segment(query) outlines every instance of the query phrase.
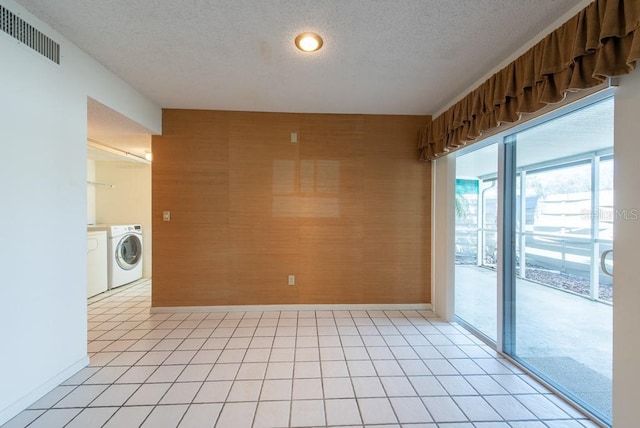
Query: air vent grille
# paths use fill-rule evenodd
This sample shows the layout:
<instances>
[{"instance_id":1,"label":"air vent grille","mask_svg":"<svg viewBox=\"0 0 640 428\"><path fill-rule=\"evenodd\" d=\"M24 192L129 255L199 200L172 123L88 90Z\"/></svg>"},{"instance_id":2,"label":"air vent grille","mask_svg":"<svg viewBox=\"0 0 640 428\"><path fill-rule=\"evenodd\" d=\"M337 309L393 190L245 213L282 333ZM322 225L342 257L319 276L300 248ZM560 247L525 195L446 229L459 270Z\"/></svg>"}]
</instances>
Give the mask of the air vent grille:
<instances>
[{"instance_id":1,"label":"air vent grille","mask_svg":"<svg viewBox=\"0 0 640 428\"><path fill-rule=\"evenodd\" d=\"M2 6L0 6L0 30L1 30L39 53L57 64L60 64L60 45L29 24L18 16Z\"/></svg>"}]
</instances>

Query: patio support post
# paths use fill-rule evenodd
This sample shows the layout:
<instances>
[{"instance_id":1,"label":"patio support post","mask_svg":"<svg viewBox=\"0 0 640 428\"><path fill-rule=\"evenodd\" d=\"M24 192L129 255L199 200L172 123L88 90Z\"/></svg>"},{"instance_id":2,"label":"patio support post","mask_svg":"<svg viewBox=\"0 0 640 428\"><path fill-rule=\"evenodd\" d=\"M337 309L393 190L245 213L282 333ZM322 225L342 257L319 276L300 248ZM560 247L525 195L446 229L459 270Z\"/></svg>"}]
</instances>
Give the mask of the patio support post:
<instances>
[{"instance_id":1,"label":"patio support post","mask_svg":"<svg viewBox=\"0 0 640 428\"><path fill-rule=\"evenodd\" d=\"M520 216L519 220L520 224L520 234L519 249L520 261L519 274L520 278L526 278L526 207L526 184L527 174L525 170L520 171Z\"/></svg>"},{"instance_id":2,"label":"patio support post","mask_svg":"<svg viewBox=\"0 0 640 428\"><path fill-rule=\"evenodd\" d=\"M483 187L484 181L480 179L478 182L477 209L477 218L476 222L477 228L477 266L484 266L486 258L485 255L485 235L484 231L485 227L484 222L484 207L485 203L484 198L484 191Z\"/></svg>"},{"instance_id":3,"label":"patio support post","mask_svg":"<svg viewBox=\"0 0 640 428\"><path fill-rule=\"evenodd\" d=\"M498 332L502 334L498 343L498 350L513 356L516 348L516 308L515 239L515 200L516 193L515 188L516 144L516 137L513 135L506 138L500 147L499 158L499 171L503 171L503 180L501 186L502 193L498 199L501 213L497 230L502 231L499 248L498 283L499 289L498 298L502 301L498 301L498 306L502 311L498 318Z\"/></svg>"}]
</instances>

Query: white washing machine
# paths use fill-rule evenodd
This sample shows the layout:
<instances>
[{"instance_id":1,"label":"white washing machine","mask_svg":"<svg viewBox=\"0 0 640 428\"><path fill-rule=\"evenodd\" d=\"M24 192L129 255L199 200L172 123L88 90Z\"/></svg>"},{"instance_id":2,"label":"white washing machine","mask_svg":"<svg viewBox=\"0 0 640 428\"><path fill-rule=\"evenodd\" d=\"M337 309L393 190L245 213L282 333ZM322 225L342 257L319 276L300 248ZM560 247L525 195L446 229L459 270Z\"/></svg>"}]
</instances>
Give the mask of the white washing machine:
<instances>
[{"instance_id":1,"label":"white washing machine","mask_svg":"<svg viewBox=\"0 0 640 428\"><path fill-rule=\"evenodd\" d=\"M143 243L142 226L138 224L131 225L98 225L89 227L90 230L106 230L107 234L107 250L108 288L112 289L132 282L142 278L143 272Z\"/></svg>"}]
</instances>

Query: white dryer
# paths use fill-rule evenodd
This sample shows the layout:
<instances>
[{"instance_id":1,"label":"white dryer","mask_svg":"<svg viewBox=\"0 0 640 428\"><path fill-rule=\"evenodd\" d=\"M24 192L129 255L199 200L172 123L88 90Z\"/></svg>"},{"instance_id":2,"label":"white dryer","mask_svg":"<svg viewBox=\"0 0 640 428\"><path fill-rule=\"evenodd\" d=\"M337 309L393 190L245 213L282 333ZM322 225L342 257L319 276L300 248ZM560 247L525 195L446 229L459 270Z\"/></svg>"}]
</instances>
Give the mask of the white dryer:
<instances>
[{"instance_id":1,"label":"white dryer","mask_svg":"<svg viewBox=\"0 0 640 428\"><path fill-rule=\"evenodd\" d=\"M143 243L142 226L138 224L131 225L102 225L92 226L88 229L95 230L107 230L107 244L108 255L107 259L108 277L108 288L112 289L132 282L142 278L143 272Z\"/></svg>"},{"instance_id":2,"label":"white dryer","mask_svg":"<svg viewBox=\"0 0 640 428\"><path fill-rule=\"evenodd\" d=\"M89 230L87 234L87 298L92 297L108 290L108 276L107 257L108 253L107 242L107 233L103 230Z\"/></svg>"}]
</instances>

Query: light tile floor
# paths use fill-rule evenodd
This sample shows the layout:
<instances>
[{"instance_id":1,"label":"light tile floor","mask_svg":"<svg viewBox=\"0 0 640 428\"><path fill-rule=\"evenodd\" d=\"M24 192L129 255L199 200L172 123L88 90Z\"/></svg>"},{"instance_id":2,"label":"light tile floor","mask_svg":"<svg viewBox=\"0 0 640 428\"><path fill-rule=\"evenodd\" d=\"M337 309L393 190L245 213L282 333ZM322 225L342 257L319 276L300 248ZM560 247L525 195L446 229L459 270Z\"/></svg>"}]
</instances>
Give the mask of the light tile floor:
<instances>
[{"instance_id":1,"label":"light tile floor","mask_svg":"<svg viewBox=\"0 0 640 428\"><path fill-rule=\"evenodd\" d=\"M263 311L150 314L150 280L95 297L89 302L89 353L92 363L3 426L10 427L110 427L215 427L305 427L526 428L595 427L595 425L458 325L440 321L429 311Z\"/></svg>"}]
</instances>

